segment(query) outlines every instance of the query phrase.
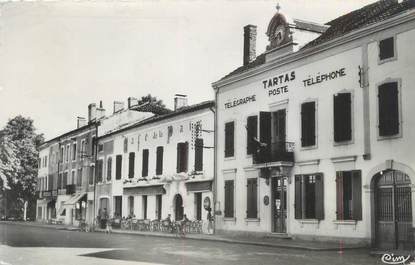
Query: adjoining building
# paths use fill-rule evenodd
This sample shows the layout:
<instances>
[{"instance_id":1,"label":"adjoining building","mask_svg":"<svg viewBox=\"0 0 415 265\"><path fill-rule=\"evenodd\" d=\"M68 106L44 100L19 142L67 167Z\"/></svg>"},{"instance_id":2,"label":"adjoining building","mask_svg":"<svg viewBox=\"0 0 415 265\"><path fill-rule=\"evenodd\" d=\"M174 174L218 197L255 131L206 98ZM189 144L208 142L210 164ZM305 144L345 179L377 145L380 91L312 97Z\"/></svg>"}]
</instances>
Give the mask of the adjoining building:
<instances>
[{"instance_id":1,"label":"adjoining building","mask_svg":"<svg viewBox=\"0 0 415 265\"><path fill-rule=\"evenodd\" d=\"M384 0L376 2L338 18L324 25L293 19L278 11L271 20L266 33L269 38L269 44L264 54L255 55L257 27L249 24L244 30L244 65L213 84L216 100L217 194L215 206L217 231L238 233L243 232L274 234L278 236L368 244L380 248L413 248L415 220L415 157L414 153L415 123L413 118L415 91L412 86L415 82L415 54L410 47L415 41L415 1Z\"/></svg>"},{"instance_id":2,"label":"adjoining building","mask_svg":"<svg viewBox=\"0 0 415 265\"><path fill-rule=\"evenodd\" d=\"M172 220L182 220L185 213L190 220L206 220L207 212L203 205L213 201L212 189L214 149L213 151L214 137L213 129L214 123L214 103L210 101L188 106L186 96L176 94L174 111L163 113L154 113L156 105L151 104L136 107L143 112L151 112L155 114L141 120L123 127L109 131L104 129L105 122L112 122L110 117L102 122L102 127L98 128L97 189L96 200L97 204L96 215L105 208L111 217L134 217L138 219L160 220L166 218L170 213ZM135 108L129 104L129 108Z\"/></svg>"}]
</instances>

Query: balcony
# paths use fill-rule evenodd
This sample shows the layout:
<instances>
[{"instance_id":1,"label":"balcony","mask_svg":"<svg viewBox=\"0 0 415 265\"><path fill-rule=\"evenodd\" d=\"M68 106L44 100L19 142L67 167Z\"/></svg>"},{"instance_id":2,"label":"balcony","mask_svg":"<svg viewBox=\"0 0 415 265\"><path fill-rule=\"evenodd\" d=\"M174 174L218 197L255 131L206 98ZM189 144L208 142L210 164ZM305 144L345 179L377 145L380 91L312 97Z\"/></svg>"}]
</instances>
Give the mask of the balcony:
<instances>
[{"instance_id":1,"label":"balcony","mask_svg":"<svg viewBox=\"0 0 415 265\"><path fill-rule=\"evenodd\" d=\"M261 146L258 150L253 156L253 164L262 164L280 162L287 162L294 163L294 143L290 142L277 142L270 145Z\"/></svg>"},{"instance_id":2,"label":"balcony","mask_svg":"<svg viewBox=\"0 0 415 265\"><path fill-rule=\"evenodd\" d=\"M74 184L68 184L70 185L66 185L66 195L71 195L75 193L76 193L76 185Z\"/></svg>"}]
</instances>

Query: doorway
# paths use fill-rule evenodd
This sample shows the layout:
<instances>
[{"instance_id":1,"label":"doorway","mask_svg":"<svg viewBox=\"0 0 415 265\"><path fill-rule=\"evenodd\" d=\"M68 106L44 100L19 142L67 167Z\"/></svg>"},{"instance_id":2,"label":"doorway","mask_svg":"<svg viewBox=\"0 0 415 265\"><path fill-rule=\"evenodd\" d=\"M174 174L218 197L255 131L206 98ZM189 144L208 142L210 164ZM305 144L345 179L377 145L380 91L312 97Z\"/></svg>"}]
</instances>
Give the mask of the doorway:
<instances>
[{"instance_id":1,"label":"doorway","mask_svg":"<svg viewBox=\"0 0 415 265\"><path fill-rule=\"evenodd\" d=\"M183 200L181 195L176 193L174 201L175 207L175 219L176 221L184 219L183 218L183 210L184 212L183 205Z\"/></svg>"},{"instance_id":2,"label":"doorway","mask_svg":"<svg viewBox=\"0 0 415 265\"><path fill-rule=\"evenodd\" d=\"M375 186L375 201L375 243L377 248L382 249L408 249L413 247L412 236L412 209L411 186L411 182L409 176L397 170L389 170L378 173L374 176Z\"/></svg>"},{"instance_id":3,"label":"doorway","mask_svg":"<svg viewBox=\"0 0 415 265\"><path fill-rule=\"evenodd\" d=\"M282 176L280 177L276 177L272 178L271 185L272 190L271 191L271 206L272 214L271 212L272 220L272 232L277 233L286 233L287 231L286 227L287 209L287 177Z\"/></svg>"}]
</instances>

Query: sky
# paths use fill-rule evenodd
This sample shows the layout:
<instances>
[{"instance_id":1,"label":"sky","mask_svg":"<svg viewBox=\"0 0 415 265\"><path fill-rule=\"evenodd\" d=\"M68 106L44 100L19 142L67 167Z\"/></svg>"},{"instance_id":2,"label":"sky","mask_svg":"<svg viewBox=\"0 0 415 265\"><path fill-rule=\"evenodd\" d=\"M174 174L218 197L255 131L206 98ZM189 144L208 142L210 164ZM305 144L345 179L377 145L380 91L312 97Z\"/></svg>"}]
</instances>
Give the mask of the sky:
<instances>
[{"instance_id":1,"label":"sky","mask_svg":"<svg viewBox=\"0 0 415 265\"><path fill-rule=\"evenodd\" d=\"M87 117L87 104L102 102L108 116L113 112L113 101L126 101L129 96L138 98L149 93L162 100L168 107L173 108L173 98L176 93L188 95L190 104L213 99L214 95L211 84L238 67L242 65L243 37L243 27L248 24L258 25L257 54L263 53L267 44L266 29L276 10L277 1L222 0L202 1L198 0L176 1L70 1L0 1L0 129L13 117L22 115L33 119L38 133L42 133L49 139L76 128L76 116ZM289 17L323 23L375 1L372 0L280 0L281 12Z\"/></svg>"}]
</instances>

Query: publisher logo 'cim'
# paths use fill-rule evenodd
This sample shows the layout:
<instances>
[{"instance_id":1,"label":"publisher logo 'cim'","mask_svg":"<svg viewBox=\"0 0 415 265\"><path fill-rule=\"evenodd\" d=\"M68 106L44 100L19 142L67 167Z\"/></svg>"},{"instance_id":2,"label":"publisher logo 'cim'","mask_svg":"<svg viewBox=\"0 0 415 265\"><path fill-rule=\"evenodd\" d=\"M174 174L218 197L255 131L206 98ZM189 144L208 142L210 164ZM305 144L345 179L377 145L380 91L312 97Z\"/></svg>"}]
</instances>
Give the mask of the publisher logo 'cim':
<instances>
[{"instance_id":1,"label":"publisher logo 'cim'","mask_svg":"<svg viewBox=\"0 0 415 265\"><path fill-rule=\"evenodd\" d=\"M400 256L386 253L382 255L381 260L383 263L392 265L403 264L415 265L415 261L411 261L411 255L405 256Z\"/></svg>"}]
</instances>

